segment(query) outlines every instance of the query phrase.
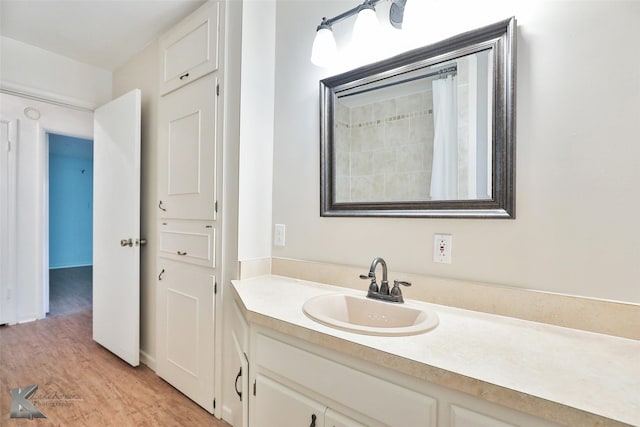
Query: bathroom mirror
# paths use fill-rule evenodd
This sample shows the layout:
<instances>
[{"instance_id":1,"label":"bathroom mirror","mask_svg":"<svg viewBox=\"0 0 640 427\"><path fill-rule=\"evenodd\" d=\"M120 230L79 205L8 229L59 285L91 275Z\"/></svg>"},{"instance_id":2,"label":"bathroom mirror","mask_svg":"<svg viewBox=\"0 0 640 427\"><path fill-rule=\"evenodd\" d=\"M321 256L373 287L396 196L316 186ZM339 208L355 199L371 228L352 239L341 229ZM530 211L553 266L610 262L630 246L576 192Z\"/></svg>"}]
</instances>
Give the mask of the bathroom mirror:
<instances>
[{"instance_id":1,"label":"bathroom mirror","mask_svg":"<svg viewBox=\"0 0 640 427\"><path fill-rule=\"evenodd\" d=\"M514 172L515 160L515 68L516 19L506 20L320 81L321 124L321 216L432 217L488 218L515 218Z\"/></svg>"}]
</instances>

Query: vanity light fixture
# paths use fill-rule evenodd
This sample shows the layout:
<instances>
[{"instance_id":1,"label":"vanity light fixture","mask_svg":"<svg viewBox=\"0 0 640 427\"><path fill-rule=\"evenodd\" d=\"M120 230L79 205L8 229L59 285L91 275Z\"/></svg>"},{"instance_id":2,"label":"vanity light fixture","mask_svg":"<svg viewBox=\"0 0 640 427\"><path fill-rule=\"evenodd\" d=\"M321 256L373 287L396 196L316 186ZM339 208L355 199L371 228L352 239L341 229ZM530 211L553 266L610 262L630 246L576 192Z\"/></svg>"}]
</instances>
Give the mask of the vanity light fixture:
<instances>
[{"instance_id":1,"label":"vanity light fixture","mask_svg":"<svg viewBox=\"0 0 640 427\"><path fill-rule=\"evenodd\" d=\"M384 0L364 0L363 3L341 14L328 19L324 16L318 28L312 49L311 61L314 65L321 66L329 65L336 56L336 44L333 36L332 25L357 14L357 18L353 30L353 40L360 48L375 33L378 23L375 11L375 5ZM392 26L399 29L402 27L402 23L404 10L407 0L391 0L392 3L390 8L389 19Z\"/></svg>"}]
</instances>

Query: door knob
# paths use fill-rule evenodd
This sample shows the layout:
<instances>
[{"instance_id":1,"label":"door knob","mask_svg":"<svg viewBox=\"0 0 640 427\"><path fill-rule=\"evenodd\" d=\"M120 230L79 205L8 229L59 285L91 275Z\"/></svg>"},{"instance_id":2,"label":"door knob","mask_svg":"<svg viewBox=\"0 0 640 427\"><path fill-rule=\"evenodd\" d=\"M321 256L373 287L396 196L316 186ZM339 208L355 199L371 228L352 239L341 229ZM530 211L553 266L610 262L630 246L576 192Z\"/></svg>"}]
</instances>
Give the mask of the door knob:
<instances>
[{"instance_id":1,"label":"door knob","mask_svg":"<svg viewBox=\"0 0 640 427\"><path fill-rule=\"evenodd\" d=\"M120 242L121 246L123 247L127 246L131 247L133 246L133 242L131 238L127 239L122 239Z\"/></svg>"}]
</instances>

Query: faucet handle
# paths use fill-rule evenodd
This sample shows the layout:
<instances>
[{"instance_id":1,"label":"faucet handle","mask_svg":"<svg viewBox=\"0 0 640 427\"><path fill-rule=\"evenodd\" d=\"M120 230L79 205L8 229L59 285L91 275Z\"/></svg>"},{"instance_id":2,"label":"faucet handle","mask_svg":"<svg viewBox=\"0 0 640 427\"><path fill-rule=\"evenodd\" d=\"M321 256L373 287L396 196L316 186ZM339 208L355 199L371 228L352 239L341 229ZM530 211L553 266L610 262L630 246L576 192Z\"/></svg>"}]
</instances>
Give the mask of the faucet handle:
<instances>
[{"instance_id":1,"label":"faucet handle","mask_svg":"<svg viewBox=\"0 0 640 427\"><path fill-rule=\"evenodd\" d=\"M401 291L399 285L407 286L411 286L411 283L406 281L402 281L394 280L394 284L392 290L391 288L390 295L395 298L393 299L398 302L403 302L402 292Z\"/></svg>"},{"instance_id":2,"label":"faucet handle","mask_svg":"<svg viewBox=\"0 0 640 427\"><path fill-rule=\"evenodd\" d=\"M411 282L406 281L402 281L394 280L394 287L398 287L398 285L409 286L411 286Z\"/></svg>"},{"instance_id":3,"label":"faucet handle","mask_svg":"<svg viewBox=\"0 0 640 427\"><path fill-rule=\"evenodd\" d=\"M375 273L370 271L368 275L361 274L359 277L364 280L371 279L371 282L369 286L369 292L378 292L379 289L376 280Z\"/></svg>"}]
</instances>

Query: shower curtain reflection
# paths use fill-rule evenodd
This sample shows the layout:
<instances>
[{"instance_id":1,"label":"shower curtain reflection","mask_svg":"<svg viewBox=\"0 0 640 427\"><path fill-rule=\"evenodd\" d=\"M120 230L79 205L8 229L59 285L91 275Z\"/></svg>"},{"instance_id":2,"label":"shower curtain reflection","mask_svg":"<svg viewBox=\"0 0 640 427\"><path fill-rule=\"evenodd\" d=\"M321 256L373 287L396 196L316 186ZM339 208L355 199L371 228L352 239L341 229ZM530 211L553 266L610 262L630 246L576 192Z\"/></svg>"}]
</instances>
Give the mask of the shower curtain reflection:
<instances>
[{"instance_id":1,"label":"shower curtain reflection","mask_svg":"<svg viewBox=\"0 0 640 427\"><path fill-rule=\"evenodd\" d=\"M433 160L430 193L431 200L458 200L458 155L457 132L457 76L449 75L445 78L434 79L432 83L433 97L434 140L433 153Z\"/></svg>"}]
</instances>

